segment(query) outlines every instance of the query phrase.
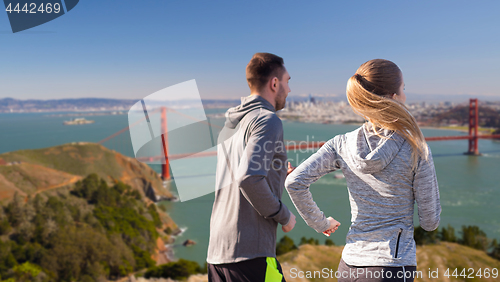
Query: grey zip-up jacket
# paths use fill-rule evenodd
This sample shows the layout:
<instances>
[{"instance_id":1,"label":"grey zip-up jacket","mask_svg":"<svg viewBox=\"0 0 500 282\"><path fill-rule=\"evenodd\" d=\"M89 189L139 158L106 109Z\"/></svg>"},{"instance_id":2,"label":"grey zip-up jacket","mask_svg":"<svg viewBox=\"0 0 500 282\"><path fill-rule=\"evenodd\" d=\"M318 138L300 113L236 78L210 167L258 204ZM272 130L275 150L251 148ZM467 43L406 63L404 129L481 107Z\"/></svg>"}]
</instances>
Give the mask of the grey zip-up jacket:
<instances>
[{"instance_id":1,"label":"grey zip-up jacket","mask_svg":"<svg viewBox=\"0 0 500 282\"><path fill-rule=\"evenodd\" d=\"M355 266L416 266L416 246L413 236L413 226L414 202L417 201L419 220L422 228L428 231L435 230L439 225L441 209L437 179L430 149L427 161L419 158L418 167L413 171L411 167L411 159L412 147L403 137L392 131L378 129L378 134L389 138L378 137L374 132L370 123L366 123L355 131L336 136L327 142L314 154L301 164L287 177L285 186L299 213L309 226L319 232L326 231L329 227L329 222L313 200L309 186L324 175L340 168L346 179L352 215L350 228L348 232L342 258L347 264ZM331 199L333 204L344 199Z\"/></svg>"},{"instance_id":2,"label":"grey zip-up jacket","mask_svg":"<svg viewBox=\"0 0 500 282\"><path fill-rule=\"evenodd\" d=\"M232 263L259 257L275 257L276 243L276 234L278 223L285 226L290 218L290 211L281 201L287 170L287 157L283 141L283 130L281 120L276 116L274 106L257 94L242 98L241 105L229 109L226 113L226 120L225 127L219 135L217 159L215 200L213 206L210 224L210 235L207 259L208 263L215 264Z\"/></svg>"}]
</instances>

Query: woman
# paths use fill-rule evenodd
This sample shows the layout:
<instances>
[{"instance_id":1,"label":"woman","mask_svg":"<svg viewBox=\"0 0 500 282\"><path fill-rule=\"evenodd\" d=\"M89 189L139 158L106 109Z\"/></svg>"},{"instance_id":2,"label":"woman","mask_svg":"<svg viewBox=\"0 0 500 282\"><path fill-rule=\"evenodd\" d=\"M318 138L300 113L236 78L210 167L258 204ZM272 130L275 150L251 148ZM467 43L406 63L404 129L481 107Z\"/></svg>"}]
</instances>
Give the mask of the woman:
<instances>
[{"instance_id":1,"label":"woman","mask_svg":"<svg viewBox=\"0 0 500 282\"><path fill-rule=\"evenodd\" d=\"M349 102L354 111L368 121L359 128L346 134L336 136L324 144L319 150L300 165L287 178L285 184L291 198L299 213L309 226L328 235L336 230L331 224L333 219L325 217L312 198L308 187L324 175L338 169L342 170L346 179L352 214L351 223L337 274L341 276L340 281L413 281L413 275L416 268L416 246L413 237L413 223L414 201L417 203L420 226L427 231L435 230L439 224L441 210L438 185L431 153L414 117L410 114L404 104L405 100L403 76L398 66L391 61L376 59L364 63L348 81L346 94Z\"/></svg>"}]
</instances>

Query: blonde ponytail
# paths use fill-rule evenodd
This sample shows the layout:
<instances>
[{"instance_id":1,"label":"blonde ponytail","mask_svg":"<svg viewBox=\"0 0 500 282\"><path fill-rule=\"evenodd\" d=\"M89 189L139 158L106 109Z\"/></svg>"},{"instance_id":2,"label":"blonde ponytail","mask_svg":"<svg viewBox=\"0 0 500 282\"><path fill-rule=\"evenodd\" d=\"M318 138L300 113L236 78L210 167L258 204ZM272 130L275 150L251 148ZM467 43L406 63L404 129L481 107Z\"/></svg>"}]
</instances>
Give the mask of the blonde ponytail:
<instances>
[{"instance_id":1,"label":"blonde ponytail","mask_svg":"<svg viewBox=\"0 0 500 282\"><path fill-rule=\"evenodd\" d=\"M348 81L346 94L349 103L355 112L373 124L373 128L378 127L395 131L404 137L410 144L413 149L412 154L412 169L416 168L420 157L427 160L428 152L428 148L424 137L415 119L404 104L391 98L394 93L398 94L399 89L402 83L402 74L399 68L395 64L388 60L376 59L364 63Z\"/></svg>"}]
</instances>

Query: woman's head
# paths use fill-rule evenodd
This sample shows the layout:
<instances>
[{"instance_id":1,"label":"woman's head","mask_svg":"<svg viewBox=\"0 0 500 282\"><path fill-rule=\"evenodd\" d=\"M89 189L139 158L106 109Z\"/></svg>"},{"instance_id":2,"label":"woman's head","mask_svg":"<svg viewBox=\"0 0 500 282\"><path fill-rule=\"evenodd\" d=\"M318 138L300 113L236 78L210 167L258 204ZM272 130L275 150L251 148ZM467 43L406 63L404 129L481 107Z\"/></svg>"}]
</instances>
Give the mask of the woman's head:
<instances>
[{"instance_id":1,"label":"woman's head","mask_svg":"<svg viewBox=\"0 0 500 282\"><path fill-rule=\"evenodd\" d=\"M403 78L402 73L398 66L391 61L380 59L374 59L376 60L371 60L361 65L358 69L353 77L363 89L377 95L384 97L392 97L393 94L399 94L400 89L403 84Z\"/></svg>"},{"instance_id":2,"label":"woman's head","mask_svg":"<svg viewBox=\"0 0 500 282\"><path fill-rule=\"evenodd\" d=\"M415 119L409 112L404 104L406 97L404 91L404 82L402 73L398 66L391 61L380 59L375 59L367 62L361 65L353 76L348 80L346 93L349 102L354 111L369 121L377 127L397 131L413 146L413 168L415 168L419 157L427 158L428 150L424 137L419 128Z\"/></svg>"}]
</instances>

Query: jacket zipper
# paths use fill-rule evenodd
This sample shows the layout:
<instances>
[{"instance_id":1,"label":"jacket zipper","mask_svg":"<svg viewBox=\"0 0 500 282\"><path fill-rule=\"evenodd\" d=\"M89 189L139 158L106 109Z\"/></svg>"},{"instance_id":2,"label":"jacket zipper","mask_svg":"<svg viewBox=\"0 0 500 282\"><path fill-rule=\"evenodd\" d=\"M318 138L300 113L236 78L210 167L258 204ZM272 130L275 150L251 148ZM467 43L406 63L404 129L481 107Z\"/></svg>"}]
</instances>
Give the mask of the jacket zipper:
<instances>
[{"instance_id":1,"label":"jacket zipper","mask_svg":"<svg viewBox=\"0 0 500 282\"><path fill-rule=\"evenodd\" d=\"M398 233L398 236L396 246L394 258L397 258L398 254L398 251L399 245L401 234L403 230L401 227Z\"/></svg>"}]
</instances>

